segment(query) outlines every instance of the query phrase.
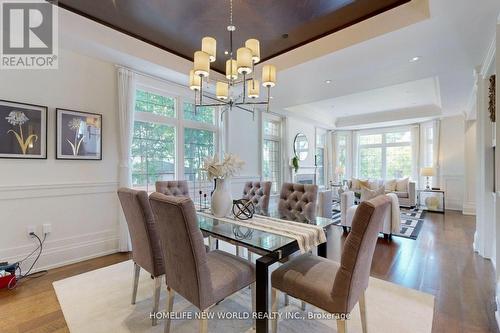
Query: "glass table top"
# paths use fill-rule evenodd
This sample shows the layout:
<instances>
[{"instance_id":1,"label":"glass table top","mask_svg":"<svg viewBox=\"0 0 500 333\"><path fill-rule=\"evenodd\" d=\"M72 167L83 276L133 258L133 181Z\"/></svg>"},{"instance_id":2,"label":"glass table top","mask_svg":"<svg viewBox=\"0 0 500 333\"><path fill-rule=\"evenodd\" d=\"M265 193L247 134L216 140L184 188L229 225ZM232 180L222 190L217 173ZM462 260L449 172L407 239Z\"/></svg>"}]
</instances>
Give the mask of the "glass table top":
<instances>
[{"instance_id":1,"label":"glass table top","mask_svg":"<svg viewBox=\"0 0 500 333\"><path fill-rule=\"evenodd\" d=\"M248 246L268 252L273 252L291 243L295 242L294 238L287 237L264 231L224 221L214 216L208 217L204 215L198 214L198 223L200 229L216 237L218 236L235 241ZM313 220L309 221L296 216L290 217L290 215L287 219L320 226L325 228L333 224L333 219L318 217ZM259 214L281 219L287 220L277 212L272 211L266 214ZM237 221L240 223L245 223L245 221Z\"/></svg>"}]
</instances>

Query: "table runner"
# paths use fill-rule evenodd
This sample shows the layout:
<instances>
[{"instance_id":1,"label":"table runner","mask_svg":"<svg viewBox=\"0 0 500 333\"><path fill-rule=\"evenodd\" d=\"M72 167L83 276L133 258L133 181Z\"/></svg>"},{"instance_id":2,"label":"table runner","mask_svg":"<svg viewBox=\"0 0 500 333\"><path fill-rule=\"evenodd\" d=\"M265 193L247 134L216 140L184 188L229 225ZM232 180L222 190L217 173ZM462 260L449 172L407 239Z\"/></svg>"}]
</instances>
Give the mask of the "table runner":
<instances>
[{"instance_id":1,"label":"table runner","mask_svg":"<svg viewBox=\"0 0 500 333\"><path fill-rule=\"evenodd\" d=\"M320 244L326 242L326 236L323 228L318 226L297 222L279 219L260 215L256 215L251 219L243 221L233 218L227 217L219 218L205 212L198 212L199 215L242 226L248 227L259 230L295 239L298 243L301 253L305 253L308 252Z\"/></svg>"}]
</instances>

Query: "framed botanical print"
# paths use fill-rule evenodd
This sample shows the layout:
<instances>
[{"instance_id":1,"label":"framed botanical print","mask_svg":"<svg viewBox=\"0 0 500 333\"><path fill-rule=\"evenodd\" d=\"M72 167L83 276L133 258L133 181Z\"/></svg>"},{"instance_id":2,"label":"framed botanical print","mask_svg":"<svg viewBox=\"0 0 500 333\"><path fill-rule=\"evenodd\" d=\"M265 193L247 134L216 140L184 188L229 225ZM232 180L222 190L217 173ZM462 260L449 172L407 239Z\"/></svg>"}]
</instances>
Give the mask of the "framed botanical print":
<instances>
[{"instance_id":1,"label":"framed botanical print","mask_svg":"<svg viewBox=\"0 0 500 333\"><path fill-rule=\"evenodd\" d=\"M47 124L48 110L46 106L35 105L10 101L0 100L0 158L42 159L47 159Z\"/></svg>"},{"instance_id":2,"label":"framed botanical print","mask_svg":"<svg viewBox=\"0 0 500 333\"><path fill-rule=\"evenodd\" d=\"M64 109L56 109L56 159L79 160L102 160L102 115Z\"/></svg>"}]
</instances>

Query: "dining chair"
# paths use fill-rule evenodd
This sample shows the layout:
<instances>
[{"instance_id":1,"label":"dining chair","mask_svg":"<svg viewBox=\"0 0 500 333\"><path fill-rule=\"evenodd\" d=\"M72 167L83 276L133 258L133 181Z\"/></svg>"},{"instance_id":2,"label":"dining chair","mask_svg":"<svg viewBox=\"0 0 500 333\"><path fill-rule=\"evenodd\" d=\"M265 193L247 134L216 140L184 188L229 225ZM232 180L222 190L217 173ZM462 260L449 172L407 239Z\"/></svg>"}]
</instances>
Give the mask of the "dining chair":
<instances>
[{"instance_id":1,"label":"dining chair","mask_svg":"<svg viewBox=\"0 0 500 333\"><path fill-rule=\"evenodd\" d=\"M280 194L278 205L278 212L280 217L288 220L305 222L312 220L316 217L316 209L318 194L318 186L311 184L283 183ZM285 306L289 306L289 295L285 293ZM305 311L306 307L305 302L301 302L301 309ZM287 262L290 258L286 258L280 262Z\"/></svg>"},{"instance_id":2,"label":"dining chair","mask_svg":"<svg viewBox=\"0 0 500 333\"><path fill-rule=\"evenodd\" d=\"M321 257L311 255L310 253L302 255L286 263L274 271L271 276L272 290L272 311L276 312L279 292L283 292L337 316L337 333L347 333L346 317L353 309L358 302L360 308L362 328L363 333L367 333L367 319L365 293L368 285L372 260L380 228L383 222L387 207L391 200L384 195L362 203L355 214L351 232L347 237L345 241L340 263L335 262ZM273 319L272 324L272 332L277 333L277 320Z\"/></svg>"},{"instance_id":3,"label":"dining chair","mask_svg":"<svg viewBox=\"0 0 500 333\"><path fill-rule=\"evenodd\" d=\"M172 181L158 181L155 183L156 191L157 192L167 195L174 196L184 196L189 197L189 189L188 184L186 180L176 180Z\"/></svg>"},{"instance_id":4,"label":"dining chair","mask_svg":"<svg viewBox=\"0 0 500 333\"><path fill-rule=\"evenodd\" d=\"M131 303L135 304L136 300L140 271L141 268L148 272L154 280L154 296L153 313L158 312L162 277L165 273L162 253L156 226L150 204L147 192L124 188L120 188L117 192L125 216L129 231L132 245L132 256L134 264L133 286ZM154 327L157 323L157 319L153 316L152 321Z\"/></svg>"},{"instance_id":5,"label":"dining chair","mask_svg":"<svg viewBox=\"0 0 500 333\"><path fill-rule=\"evenodd\" d=\"M168 313L172 312L175 292L179 294L200 310L200 332L206 333L208 329L207 314L208 310L222 300L244 288L251 286L252 290L252 308L255 308L255 269L254 265L239 257L222 251L217 250L206 253L201 232L199 226L193 201L185 197L174 197L154 192L150 197L151 206L158 226L167 278L168 299L166 309ZM168 317L165 322L165 332L170 332L170 320Z\"/></svg>"},{"instance_id":6,"label":"dining chair","mask_svg":"<svg viewBox=\"0 0 500 333\"><path fill-rule=\"evenodd\" d=\"M318 185L309 184L284 183L281 189L278 206L278 212L282 218L285 218L291 220L305 221L312 220L316 217L316 205L318 194Z\"/></svg>"},{"instance_id":7,"label":"dining chair","mask_svg":"<svg viewBox=\"0 0 500 333\"><path fill-rule=\"evenodd\" d=\"M260 212L267 213L269 210L269 206L272 183L271 181L256 181L254 182L250 181L245 183L243 191L243 199L246 199L250 201L254 204L256 212Z\"/></svg>"}]
</instances>

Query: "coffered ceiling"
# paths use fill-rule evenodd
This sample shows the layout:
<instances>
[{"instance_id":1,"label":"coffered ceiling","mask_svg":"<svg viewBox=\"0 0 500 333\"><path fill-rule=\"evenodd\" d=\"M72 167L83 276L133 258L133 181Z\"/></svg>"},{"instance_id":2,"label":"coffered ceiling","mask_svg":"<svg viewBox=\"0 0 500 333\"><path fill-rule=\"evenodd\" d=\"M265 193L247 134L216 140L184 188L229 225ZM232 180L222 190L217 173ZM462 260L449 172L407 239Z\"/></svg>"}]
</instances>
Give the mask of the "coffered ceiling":
<instances>
[{"instance_id":1,"label":"coffered ceiling","mask_svg":"<svg viewBox=\"0 0 500 333\"><path fill-rule=\"evenodd\" d=\"M201 47L201 38L208 35L217 38L217 60L212 68L223 73L227 56L223 53L230 48L227 27L229 19L229 0L149 0L145 1L129 0L102 0L98 1L58 0L59 6L96 21L187 59L192 59L193 53ZM410 1L405 0L233 0L233 21L237 28L234 38L235 48L241 46L247 38L258 38L261 42L261 59L264 61L325 36L341 30Z\"/></svg>"}]
</instances>

